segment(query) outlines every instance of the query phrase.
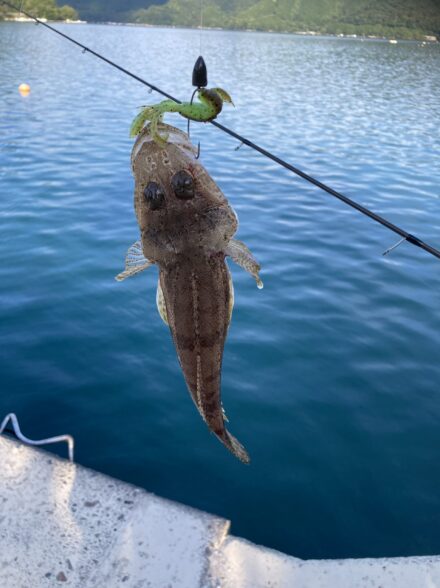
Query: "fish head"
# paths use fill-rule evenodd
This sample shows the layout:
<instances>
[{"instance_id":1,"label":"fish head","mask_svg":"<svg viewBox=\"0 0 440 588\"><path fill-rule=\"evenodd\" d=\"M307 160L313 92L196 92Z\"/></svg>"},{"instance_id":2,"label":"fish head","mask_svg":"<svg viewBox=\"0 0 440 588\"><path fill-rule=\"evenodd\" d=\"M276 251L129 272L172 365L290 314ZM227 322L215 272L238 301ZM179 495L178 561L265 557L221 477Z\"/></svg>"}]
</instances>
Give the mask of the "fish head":
<instances>
[{"instance_id":1,"label":"fish head","mask_svg":"<svg viewBox=\"0 0 440 588\"><path fill-rule=\"evenodd\" d=\"M131 160L135 183L135 210L141 234L144 257L158 263L173 259L176 254L196 252L202 248L203 253L224 251L238 227L237 217L220 189L197 158L197 151L185 133L169 125L159 124L159 131L167 133L167 140L160 145L153 140L147 126L139 135L133 147Z\"/></svg>"}]
</instances>

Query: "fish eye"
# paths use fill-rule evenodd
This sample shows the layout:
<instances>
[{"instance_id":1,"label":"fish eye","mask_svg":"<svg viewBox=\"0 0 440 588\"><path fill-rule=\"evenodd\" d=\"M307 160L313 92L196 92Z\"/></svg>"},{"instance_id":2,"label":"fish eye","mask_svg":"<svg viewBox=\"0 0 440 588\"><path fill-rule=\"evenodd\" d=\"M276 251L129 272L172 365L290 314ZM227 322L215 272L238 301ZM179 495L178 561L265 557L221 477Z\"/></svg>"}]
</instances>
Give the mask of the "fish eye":
<instances>
[{"instance_id":1,"label":"fish eye","mask_svg":"<svg viewBox=\"0 0 440 588\"><path fill-rule=\"evenodd\" d=\"M175 174L172 178L171 183L172 187L177 198L185 200L193 198L195 193L194 186L194 180L191 174L185 170L181 170Z\"/></svg>"},{"instance_id":2,"label":"fish eye","mask_svg":"<svg viewBox=\"0 0 440 588\"><path fill-rule=\"evenodd\" d=\"M164 192L160 185L155 182L149 182L147 186L144 188L143 193L144 198L148 205L151 210L156 210L162 207L164 203Z\"/></svg>"}]
</instances>

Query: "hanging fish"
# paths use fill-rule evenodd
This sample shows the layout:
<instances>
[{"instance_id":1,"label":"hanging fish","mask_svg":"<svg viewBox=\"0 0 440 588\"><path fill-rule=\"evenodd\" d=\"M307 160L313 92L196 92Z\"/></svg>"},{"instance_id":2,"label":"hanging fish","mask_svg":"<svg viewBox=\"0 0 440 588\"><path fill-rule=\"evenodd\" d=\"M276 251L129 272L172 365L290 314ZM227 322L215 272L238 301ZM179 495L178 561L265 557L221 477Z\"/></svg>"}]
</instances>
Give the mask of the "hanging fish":
<instances>
[{"instance_id":1,"label":"hanging fish","mask_svg":"<svg viewBox=\"0 0 440 588\"><path fill-rule=\"evenodd\" d=\"M133 147L131 160L135 183L134 206L142 237L128 249L124 271L115 278L120 281L143 271L155 263L159 268L159 277L156 300L160 315L170 329L179 360L191 397L208 427L229 450L243 462L248 463L250 458L242 445L226 429L220 389L222 356L234 300L232 280L224 258L228 256L253 276L259 288L264 287L258 275L260 267L247 247L241 242L232 238L238 227L237 217L223 194L196 157L196 150L185 133L173 127L161 124L159 129L168 133L168 143L159 147L147 126L139 135Z\"/></svg>"},{"instance_id":2,"label":"hanging fish","mask_svg":"<svg viewBox=\"0 0 440 588\"><path fill-rule=\"evenodd\" d=\"M157 130L158 124L162 122L165 113L170 113L177 112L186 119L201 122L209 122L215 119L222 110L223 102L234 105L231 97L226 91L220 88L199 88L194 92L197 93L199 102L187 102L179 103L172 100L165 100L157 104L143 107L139 114L134 119L130 129L130 137L134 137L140 133L148 121L150 121L150 132L152 137L159 145L163 146L168 139L167 135L161 136Z\"/></svg>"}]
</instances>

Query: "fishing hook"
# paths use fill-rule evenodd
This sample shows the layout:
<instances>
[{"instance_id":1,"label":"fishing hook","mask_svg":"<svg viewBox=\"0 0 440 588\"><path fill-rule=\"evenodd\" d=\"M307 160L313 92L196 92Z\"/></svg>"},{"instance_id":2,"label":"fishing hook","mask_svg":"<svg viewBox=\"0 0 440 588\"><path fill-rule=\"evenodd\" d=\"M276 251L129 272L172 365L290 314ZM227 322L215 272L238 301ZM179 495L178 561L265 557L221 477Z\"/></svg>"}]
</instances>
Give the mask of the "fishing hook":
<instances>
[{"instance_id":1,"label":"fishing hook","mask_svg":"<svg viewBox=\"0 0 440 588\"><path fill-rule=\"evenodd\" d=\"M201 87L197 87L193 92L191 97L190 104L192 104L196 93L200 88ZM190 138L190 119L188 119L187 124L187 133L189 140ZM197 154L195 158L195 159L199 159L200 155L200 140L198 143L197 150Z\"/></svg>"}]
</instances>

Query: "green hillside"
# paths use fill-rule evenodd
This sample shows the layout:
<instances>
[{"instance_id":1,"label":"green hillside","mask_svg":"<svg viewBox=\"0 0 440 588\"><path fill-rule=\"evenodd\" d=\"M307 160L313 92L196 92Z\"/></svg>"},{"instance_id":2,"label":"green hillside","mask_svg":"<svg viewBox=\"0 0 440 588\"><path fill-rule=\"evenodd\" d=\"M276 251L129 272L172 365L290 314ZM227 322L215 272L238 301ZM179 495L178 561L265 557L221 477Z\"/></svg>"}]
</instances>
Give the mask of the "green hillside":
<instances>
[{"instance_id":1,"label":"green hillside","mask_svg":"<svg viewBox=\"0 0 440 588\"><path fill-rule=\"evenodd\" d=\"M146 8L152 4L160 4L165 2L165 0L69 0L70 4L79 12L81 18L90 21L96 21L100 22L104 21L123 22L128 21L136 9Z\"/></svg>"},{"instance_id":2,"label":"green hillside","mask_svg":"<svg viewBox=\"0 0 440 588\"><path fill-rule=\"evenodd\" d=\"M323 33L371 35L405 38L421 38L425 35L440 35L440 0L203 0L203 21L205 26L244 29L284 31L289 32L311 30ZM138 10L133 13L132 18L135 22L183 26L197 26L200 21L200 0L169 0L164 4Z\"/></svg>"},{"instance_id":3,"label":"green hillside","mask_svg":"<svg viewBox=\"0 0 440 588\"><path fill-rule=\"evenodd\" d=\"M78 19L78 14L76 10L70 6L66 5L59 7L57 4L56 0L25 0L22 4L22 9L38 17L50 20L64 20L69 19L73 20ZM19 13L0 4L0 20L10 17L18 16ZM16 0L15 3L18 7L21 5L21 0ZM15 2L12 0L12 5Z\"/></svg>"},{"instance_id":4,"label":"green hillside","mask_svg":"<svg viewBox=\"0 0 440 588\"><path fill-rule=\"evenodd\" d=\"M402 38L423 38L425 34L440 37L440 0L203 0L203 24L208 27L284 31L288 32L315 31L320 33L369 35ZM51 19L76 18L75 8L82 19L97 21L126 21L163 25L197 27L200 22L200 0L68 0L71 6L58 7L55 0L25 0L23 6L37 15ZM0 5L0 18L11 12Z\"/></svg>"}]
</instances>

